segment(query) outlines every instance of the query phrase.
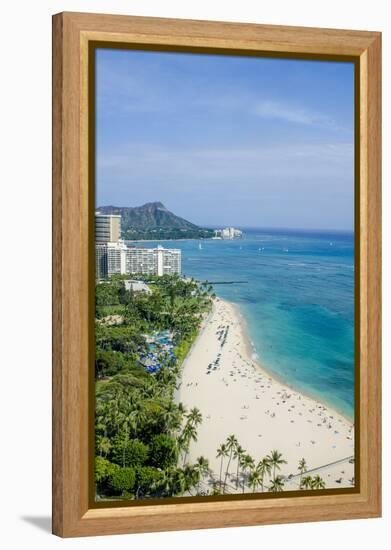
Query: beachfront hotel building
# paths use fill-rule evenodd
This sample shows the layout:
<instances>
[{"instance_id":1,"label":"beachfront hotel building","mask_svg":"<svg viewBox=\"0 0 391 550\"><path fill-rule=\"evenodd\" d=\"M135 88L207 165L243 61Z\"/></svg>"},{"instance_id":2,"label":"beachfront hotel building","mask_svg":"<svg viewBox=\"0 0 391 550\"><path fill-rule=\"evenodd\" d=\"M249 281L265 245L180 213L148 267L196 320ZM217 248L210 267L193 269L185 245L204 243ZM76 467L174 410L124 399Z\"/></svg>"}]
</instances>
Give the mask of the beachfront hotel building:
<instances>
[{"instance_id":1,"label":"beachfront hotel building","mask_svg":"<svg viewBox=\"0 0 391 550\"><path fill-rule=\"evenodd\" d=\"M95 248L96 272L96 279L100 280L112 275L126 273L125 269L126 261L126 256L125 256L127 248L123 242L119 241L118 242L96 243Z\"/></svg>"},{"instance_id":2,"label":"beachfront hotel building","mask_svg":"<svg viewBox=\"0 0 391 550\"><path fill-rule=\"evenodd\" d=\"M143 273L156 275L160 276L168 274L181 274L181 250L177 249L167 249L159 246L156 248L142 248L140 247L128 248L126 254L126 273Z\"/></svg>"},{"instance_id":3,"label":"beachfront hotel building","mask_svg":"<svg viewBox=\"0 0 391 550\"><path fill-rule=\"evenodd\" d=\"M95 242L98 243L119 242L121 235L121 215L108 215L97 212L95 214Z\"/></svg>"},{"instance_id":4,"label":"beachfront hotel building","mask_svg":"<svg viewBox=\"0 0 391 550\"><path fill-rule=\"evenodd\" d=\"M148 294L152 294L152 290L150 288L144 281L134 280L124 280L125 290L130 291L134 293Z\"/></svg>"},{"instance_id":5,"label":"beachfront hotel building","mask_svg":"<svg viewBox=\"0 0 391 550\"><path fill-rule=\"evenodd\" d=\"M95 221L95 228L96 238L95 250L96 266L96 280L102 280L115 274L146 274L162 276L167 274L169 275L181 273L181 250L177 249L167 249L160 246L153 248L133 247L129 247L120 239L121 225L121 216L105 215L96 212Z\"/></svg>"},{"instance_id":6,"label":"beachfront hotel building","mask_svg":"<svg viewBox=\"0 0 391 550\"><path fill-rule=\"evenodd\" d=\"M181 274L181 250L177 249L167 249L160 246L156 248L127 247L122 240L115 243L96 243L96 279L101 280L116 274L145 274L162 276L166 275Z\"/></svg>"},{"instance_id":7,"label":"beachfront hotel building","mask_svg":"<svg viewBox=\"0 0 391 550\"><path fill-rule=\"evenodd\" d=\"M243 234L244 233L240 230L233 227L226 227L226 228L219 230L215 230L215 234L214 238L217 239L224 239L231 240L235 239L242 238Z\"/></svg>"}]
</instances>

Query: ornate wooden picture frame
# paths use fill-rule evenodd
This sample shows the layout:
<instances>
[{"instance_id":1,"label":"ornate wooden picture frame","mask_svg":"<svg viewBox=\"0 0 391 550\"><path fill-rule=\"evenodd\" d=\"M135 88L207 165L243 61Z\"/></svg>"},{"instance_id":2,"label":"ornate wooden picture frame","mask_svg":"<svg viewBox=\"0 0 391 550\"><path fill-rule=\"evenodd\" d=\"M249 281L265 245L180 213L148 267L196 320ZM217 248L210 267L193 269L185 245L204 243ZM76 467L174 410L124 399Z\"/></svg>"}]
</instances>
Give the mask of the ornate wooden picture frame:
<instances>
[{"instance_id":1,"label":"ornate wooden picture frame","mask_svg":"<svg viewBox=\"0 0 391 550\"><path fill-rule=\"evenodd\" d=\"M65 537L270 524L281 523L379 517L381 513L381 34L376 32L322 29L75 13L61 13L53 17L53 534ZM91 405L94 381L91 366L93 362L94 272L94 201L95 163L91 151L95 148L94 120L93 56L96 48L103 44L112 48L222 54L255 57L266 56L295 59L333 59L351 61L355 68L355 228L356 304L355 317L356 355L355 416L356 486L350 492L333 489L315 492L267 493L260 495L242 495L149 501L134 505L118 502L94 502L94 411Z\"/></svg>"}]
</instances>

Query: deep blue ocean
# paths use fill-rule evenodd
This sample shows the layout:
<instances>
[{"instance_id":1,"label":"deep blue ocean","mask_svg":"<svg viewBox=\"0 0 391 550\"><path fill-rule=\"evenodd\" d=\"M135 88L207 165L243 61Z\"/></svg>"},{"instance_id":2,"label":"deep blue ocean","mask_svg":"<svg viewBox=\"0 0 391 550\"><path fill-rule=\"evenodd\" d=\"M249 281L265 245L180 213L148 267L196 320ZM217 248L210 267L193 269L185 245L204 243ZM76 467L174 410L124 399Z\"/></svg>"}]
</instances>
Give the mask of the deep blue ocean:
<instances>
[{"instance_id":1,"label":"deep blue ocean","mask_svg":"<svg viewBox=\"0 0 391 550\"><path fill-rule=\"evenodd\" d=\"M217 284L213 287L217 295L238 305L247 323L248 331L255 353L265 368L292 387L331 405L352 419L354 407L354 233L336 233L275 230L244 229L244 238L239 240L169 241L147 244L147 246L159 244L169 248L180 248L182 252L182 270L184 275L213 282L230 281L244 281L232 284Z\"/></svg>"}]
</instances>

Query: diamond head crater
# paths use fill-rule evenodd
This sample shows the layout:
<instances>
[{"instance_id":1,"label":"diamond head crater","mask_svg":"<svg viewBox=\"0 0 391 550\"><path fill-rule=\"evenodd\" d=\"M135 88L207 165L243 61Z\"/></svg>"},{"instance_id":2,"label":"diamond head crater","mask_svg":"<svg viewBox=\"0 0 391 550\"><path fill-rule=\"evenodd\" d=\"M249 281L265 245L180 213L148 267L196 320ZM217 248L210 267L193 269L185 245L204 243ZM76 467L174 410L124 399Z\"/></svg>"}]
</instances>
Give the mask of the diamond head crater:
<instances>
[{"instance_id":1,"label":"diamond head crater","mask_svg":"<svg viewBox=\"0 0 391 550\"><path fill-rule=\"evenodd\" d=\"M201 227L182 218L169 211L161 202L149 202L141 206L133 207L101 206L96 209L102 214L121 215L121 228L122 238L126 240L158 240L181 239L200 239L211 238L215 235L213 229Z\"/></svg>"}]
</instances>

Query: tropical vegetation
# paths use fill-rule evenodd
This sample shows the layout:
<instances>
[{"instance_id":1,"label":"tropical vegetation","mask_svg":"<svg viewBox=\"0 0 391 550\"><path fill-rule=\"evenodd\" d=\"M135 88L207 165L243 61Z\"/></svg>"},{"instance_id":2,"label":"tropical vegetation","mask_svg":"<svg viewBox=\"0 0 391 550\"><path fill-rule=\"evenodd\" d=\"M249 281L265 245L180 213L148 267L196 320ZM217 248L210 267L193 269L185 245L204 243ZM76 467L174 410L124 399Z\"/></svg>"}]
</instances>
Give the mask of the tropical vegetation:
<instances>
[{"instance_id":1,"label":"tropical vegetation","mask_svg":"<svg viewBox=\"0 0 391 550\"><path fill-rule=\"evenodd\" d=\"M151 293L136 293L125 290L124 276L117 276L96 285L96 346L95 367L96 389L96 496L101 499L116 498L137 499L179 495L199 491L201 478L210 471L206 457L199 457L194 464L188 464L189 447L197 438L197 428L203 419L200 411L194 408L189 411L174 402L174 393L182 362L198 332L203 317L210 310L212 289L208 283L199 283L193 280L184 280L177 276L141 276L149 288ZM151 354L151 344L162 331L169 333L173 351L168 354L166 346L154 343L153 354L156 367L153 373L148 372L145 362Z\"/></svg>"},{"instance_id":2,"label":"tropical vegetation","mask_svg":"<svg viewBox=\"0 0 391 550\"><path fill-rule=\"evenodd\" d=\"M192 463L189 459L191 447L197 440L199 427L203 420L201 411L197 407L187 410L181 403L175 404L174 395L181 373L181 364L197 335L202 321L212 307L213 289L208 283L182 279L178 276L139 276L148 286L149 292L135 292L126 290L125 277L118 275L96 285L96 331L95 378L96 382L95 475L97 499L142 499L188 495L223 494L235 492L282 492L288 479L280 474L281 466L287 463L281 452L275 449L257 461L240 444L235 434L230 434L217 450L218 476L211 471L208 459L201 455ZM322 489L326 485L319 475L312 477L307 475L307 465L304 457L298 464L299 489ZM153 370L148 364L152 355L154 363Z\"/></svg>"}]
</instances>

